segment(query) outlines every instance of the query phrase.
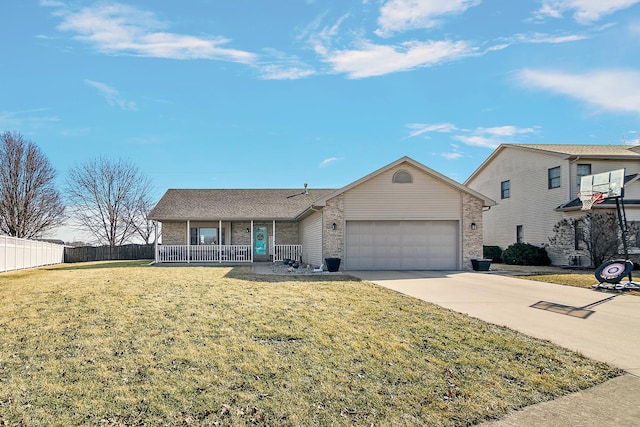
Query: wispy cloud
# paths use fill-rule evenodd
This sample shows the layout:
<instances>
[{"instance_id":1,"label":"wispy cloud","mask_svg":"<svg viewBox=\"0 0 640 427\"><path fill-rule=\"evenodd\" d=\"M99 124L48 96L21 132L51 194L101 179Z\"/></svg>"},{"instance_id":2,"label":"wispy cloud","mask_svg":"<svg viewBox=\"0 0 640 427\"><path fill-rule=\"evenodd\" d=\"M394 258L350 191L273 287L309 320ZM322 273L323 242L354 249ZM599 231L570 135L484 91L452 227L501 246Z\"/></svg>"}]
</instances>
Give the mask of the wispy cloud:
<instances>
[{"instance_id":1,"label":"wispy cloud","mask_svg":"<svg viewBox=\"0 0 640 427\"><path fill-rule=\"evenodd\" d=\"M319 167L324 167L328 166L337 161L341 159L336 157L332 157L324 160L320 163Z\"/></svg>"},{"instance_id":2,"label":"wispy cloud","mask_svg":"<svg viewBox=\"0 0 640 427\"><path fill-rule=\"evenodd\" d=\"M495 138L482 135L457 135L453 137L453 138L467 145L480 147L491 148L496 148L501 143Z\"/></svg>"},{"instance_id":3,"label":"wispy cloud","mask_svg":"<svg viewBox=\"0 0 640 427\"><path fill-rule=\"evenodd\" d=\"M411 130L409 137L415 137L427 133L437 132L444 133L449 133L458 130L456 126L450 123L428 124L414 123L410 123L405 126Z\"/></svg>"},{"instance_id":4,"label":"wispy cloud","mask_svg":"<svg viewBox=\"0 0 640 427\"><path fill-rule=\"evenodd\" d=\"M0 111L0 129L6 130L29 129L36 129L52 123L56 123L61 120L57 117L48 114L48 109L42 108L37 108L37 109L14 111Z\"/></svg>"},{"instance_id":5,"label":"wispy cloud","mask_svg":"<svg viewBox=\"0 0 640 427\"><path fill-rule=\"evenodd\" d=\"M476 128L474 132L499 137L514 137L512 136L534 133L537 131L535 129L530 127L526 128L521 128L514 126L507 126L492 127L486 128L482 127Z\"/></svg>"},{"instance_id":6,"label":"wispy cloud","mask_svg":"<svg viewBox=\"0 0 640 427\"><path fill-rule=\"evenodd\" d=\"M640 0L543 0L542 5L535 13L534 16L539 19L543 19L548 17L555 18L561 18L565 12L573 12L573 17L578 23L585 24L590 24L603 18L603 17L632 6L640 2Z\"/></svg>"},{"instance_id":7,"label":"wispy cloud","mask_svg":"<svg viewBox=\"0 0 640 427\"><path fill-rule=\"evenodd\" d=\"M256 65L262 79L269 80L291 80L305 78L316 74L316 71L310 66L297 58L272 49L264 50L269 58L261 62Z\"/></svg>"},{"instance_id":8,"label":"wispy cloud","mask_svg":"<svg viewBox=\"0 0 640 427\"><path fill-rule=\"evenodd\" d=\"M413 41L405 42L399 45L381 45L366 41L362 41L356 49L338 50L327 53L324 60L330 64L335 72L347 74L349 78L356 79L383 75L396 72L412 70L418 68L434 66L438 64L478 54L478 50L465 41L431 41L421 42Z\"/></svg>"},{"instance_id":9,"label":"wispy cloud","mask_svg":"<svg viewBox=\"0 0 640 427\"><path fill-rule=\"evenodd\" d=\"M535 32L537 33L522 34L518 34L511 38L511 40L522 43L543 44L558 44L574 42L591 38L589 36L582 34L577 34L555 35Z\"/></svg>"},{"instance_id":10,"label":"wispy cloud","mask_svg":"<svg viewBox=\"0 0 640 427\"><path fill-rule=\"evenodd\" d=\"M451 160L456 160L460 158L464 157L464 155L459 146L455 144L451 144L451 151L443 153L440 154L440 156L446 159Z\"/></svg>"},{"instance_id":11,"label":"wispy cloud","mask_svg":"<svg viewBox=\"0 0 640 427\"><path fill-rule=\"evenodd\" d=\"M520 137L532 134L537 133L538 129L534 127L526 127L524 128L511 125L492 127L479 127L472 129L468 129L460 128L450 123L430 124L419 124L413 123L405 126L412 131L410 131L409 137L414 137L422 135L426 138L428 133L450 133L452 139L463 143L466 145L489 148L494 148L502 143L515 141ZM442 156L451 159L462 157L462 154L457 145L453 145L455 148L454 152L441 154Z\"/></svg>"},{"instance_id":12,"label":"wispy cloud","mask_svg":"<svg viewBox=\"0 0 640 427\"><path fill-rule=\"evenodd\" d=\"M539 88L571 97L606 110L640 114L640 72L633 70L602 70L579 74L574 74L557 71L526 69L518 73L519 81L524 85L531 87Z\"/></svg>"},{"instance_id":13,"label":"wispy cloud","mask_svg":"<svg viewBox=\"0 0 640 427\"><path fill-rule=\"evenodd\" d=\"M306 67L302 68L294 66L284 66L281 64L265 64L259 67L259 72L262 79L267 80L296 80L312 76L317 73L313 69Z\"/></svg>"},{"instance_id":14,"label":"wispy cloud","mask_svg":"<svg viewBox=\"0 0 640 427\"><path fill-rule=\"evenodd\" d=\"M375 32L378 36L385 37L389 36L395 33L409 30L435 27L441 23L441 17L447 15L461 14L469 8L480 4L480 0L432 0L428 1L406 0L389 0L381 7L378 22L379 27Z\"/></svg>"},{"instance_id":15,"label":"wispy cloud","mask_svg":"<svg viewBox=\"0 0 640 427\"><path fill-rule=\"evenodd\" d=\"M174 59L215 59L250 64L256 60L256 54L245 51L223 47L231 41L224 37L199 37L165 31L168 25L158 20L153 13L131 6L119 3L102 3L77 10L64 9L58 2L42 2L43 5L56 7L54 14L63 19L58 29L76 34L74 38L92 45L99 51L112 54Z\"/></svg>"},{"instance_id":16,"label":"wispy cloud","mask_svg":"<svg viewBox=\"0 0 640 427\"><path fill-rule=\"evenodd\" d=\"M298 41L306 41L313 49L318 54L324 56L329 52L329 47L333 44L340 33L340 29L344 22L349 18L349 14L342 15L334 24L327 26L323 26L322 23L327 14L322 14L315 19L301 30L297 37Z\"/></svg>"},{"instance_id":17,"label":"wispy cloud","mask_svg":"<svg viewBox=\"0 0 640 427\"><path fill-rule=\"evenodd\" d=\"M104 97L108 104L108 105L117 107L124 110L130 110L134 111L138 109L135 103L131 101L128 101L122 97L116 89L108 85L103 83L90 80L83 81L88 85L98 90L99 94Z\"/></svg>"},{"instance_id":18,"label":"wispy cloud","mask_svg":"<svg viewBox=\"0 0 640 427\"><path fill-rule=\"evenodd\" d=\"M464 156L463 155L463 154L459 152L457 152L453 151L455 152L441 153L441 156L449 160L456 160Z\"/></svg>"}]
</instances>

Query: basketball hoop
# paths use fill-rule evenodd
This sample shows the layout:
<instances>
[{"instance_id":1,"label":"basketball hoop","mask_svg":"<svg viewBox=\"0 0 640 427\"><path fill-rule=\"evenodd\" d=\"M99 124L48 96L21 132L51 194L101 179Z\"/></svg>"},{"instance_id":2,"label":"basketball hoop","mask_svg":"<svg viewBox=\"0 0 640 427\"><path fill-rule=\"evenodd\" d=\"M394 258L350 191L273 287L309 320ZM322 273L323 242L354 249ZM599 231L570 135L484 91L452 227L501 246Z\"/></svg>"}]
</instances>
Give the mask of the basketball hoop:
<instances>
[{"instance_id":1,"label":"basketball hoop","mask_svg":"<svg viewBox=\"0 0 640 427\"><path fill-rule=\"evenodd\" d=\"M581 192L577 194L582 202L582 206L581 210L590 210L594 205L599 203L604 200L603 193L596 191L594 192Z\"/></svg>"}]
</instances>

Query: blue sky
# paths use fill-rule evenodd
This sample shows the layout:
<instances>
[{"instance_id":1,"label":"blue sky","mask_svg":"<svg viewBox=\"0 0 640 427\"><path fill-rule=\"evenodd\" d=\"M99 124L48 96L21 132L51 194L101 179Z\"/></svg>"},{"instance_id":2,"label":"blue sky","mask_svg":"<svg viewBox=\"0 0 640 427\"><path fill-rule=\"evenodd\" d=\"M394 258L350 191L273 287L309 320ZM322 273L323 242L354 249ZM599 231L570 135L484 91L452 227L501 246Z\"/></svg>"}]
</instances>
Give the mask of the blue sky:
<instances>
[{"instance_id":1,"label":"blue sky","mask_svg":"<svg viewBox=\"0 0 640 427\"><path fill-rule=\"evenodd\" d=\"M0 3L0 55L0 130L16 130L39 145L63 178L70 167L98 156L129 159L151 178L159 196L168 188L255 188L340 187L406 155L462 183L499 143L564 143L615 144L637 142L640 117L640 0L421 0L183 0L91 1L5 0Z\"/></svg>"}]
</instances>

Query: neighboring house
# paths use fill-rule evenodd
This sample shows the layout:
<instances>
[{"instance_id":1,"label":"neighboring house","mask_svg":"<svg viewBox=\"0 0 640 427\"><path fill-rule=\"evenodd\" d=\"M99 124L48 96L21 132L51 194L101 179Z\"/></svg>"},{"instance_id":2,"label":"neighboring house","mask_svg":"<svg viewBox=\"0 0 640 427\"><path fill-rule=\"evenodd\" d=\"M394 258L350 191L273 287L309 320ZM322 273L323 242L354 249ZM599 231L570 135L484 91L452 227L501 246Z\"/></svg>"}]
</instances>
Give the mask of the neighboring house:
<instances>
[{"instance_id":1,"label":"neighboring house","mask_svg":"<svg viewBox=\"0 0 640 427\"><path fill-rule=\"evenodd\" d=\"M465 185L497 201L497 205L484 213L484 244L498 246L503 249L516 242L528 243L540 246L546 246L553 263L557 265L589 264L589 258L578 243L569 249L551 246L549 240L554 235L553 228L561 219L584 215L578 195L581 176L625 168L625 201L628 221L640 221L640 186L637 182L640 171L640 146L618 145L556 145L502 144L494 151L466 181ZM615 209L615 201L608 200L593 209Z\"/></svg>"},{"instance_id":2,"label":"neighboring house","mask_svg":"<svg viewBox=\"0 0 640 427\"><path fill-rule=\"evenodd\" d=\"M234 262L279 261L283 259L296 259L315 267L323 264L325 258L341 258L343 270L385 269L404 270L469 270L472 258L482 258L482 209L494 205L494 201L407 157L404 157L340 189L276 189L246 190L236 189L168 190L149 215L149 219L162 222L162 244L157 246L156 262Z\"/></svg>"}]
</instances>

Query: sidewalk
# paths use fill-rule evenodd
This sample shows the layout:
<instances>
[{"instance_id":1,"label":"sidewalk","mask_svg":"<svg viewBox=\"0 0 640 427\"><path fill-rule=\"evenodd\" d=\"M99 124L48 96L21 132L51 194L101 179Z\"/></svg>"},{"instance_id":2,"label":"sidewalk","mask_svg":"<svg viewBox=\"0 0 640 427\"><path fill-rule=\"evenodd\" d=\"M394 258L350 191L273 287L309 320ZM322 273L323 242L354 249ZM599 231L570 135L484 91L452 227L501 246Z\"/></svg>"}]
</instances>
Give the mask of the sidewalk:
<instances>
[{"instance_id":1,"label":"sidewalk","mask_svg":"<svg viewBox=\"0 0 640 427\"><path fill-rule=\"evenodd\" d=\"M640 425L640 378L628 374L603 383L595 387L572 394L555 400L533 405L512 413L500 420L481 424L482 427L530 427L534 426L557 427L571 427L575 426L586 427L635 427Z\"/></svg>"}]
</instances>

